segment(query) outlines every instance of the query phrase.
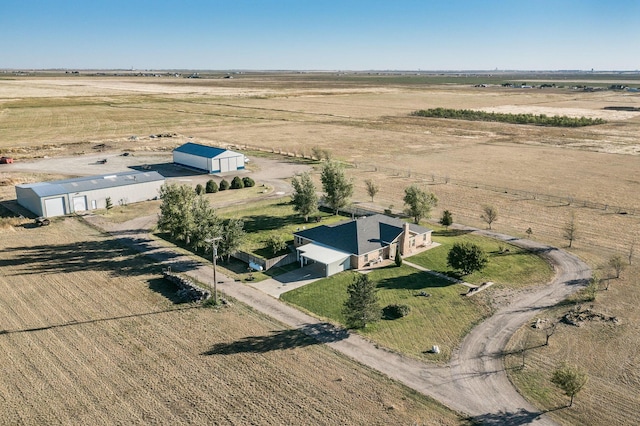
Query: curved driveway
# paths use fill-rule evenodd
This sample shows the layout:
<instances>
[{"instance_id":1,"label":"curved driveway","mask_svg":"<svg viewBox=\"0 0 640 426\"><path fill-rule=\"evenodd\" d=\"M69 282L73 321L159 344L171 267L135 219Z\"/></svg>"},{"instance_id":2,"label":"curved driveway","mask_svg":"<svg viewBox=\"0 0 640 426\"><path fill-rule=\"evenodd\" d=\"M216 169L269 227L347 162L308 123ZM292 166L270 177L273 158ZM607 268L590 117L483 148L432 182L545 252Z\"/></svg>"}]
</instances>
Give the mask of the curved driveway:
<instances>
[{"instance_id":1,"label":"curved driveway","mask_svg":"<svg viewBox=\"0 0 640 426\"><path fill-rule=\"evenodd\" d=\"M506 235L460 226L476 233L502 240L537 253L549 260L557 272L549 284L519 293L497 310L495 314L474 328L454 354L449 364L444 366L430 364L382 349L356 334L346 332L299 311L252 287L240 284L219 274L219 289L229 296L249 305L291 327L296 328L352 358L385 374L426 395L430 396L457 411L470 415L481 423L501 425L519 425L523 424L552 425L552 421L525 400L510 383L504 370L503 351L509 339L516 330L532 318L536 313L557 303L586 284L591 274L590 268L576 257L564 251L532 241L514 238ZM141 217L124 224L109 224L89 215L86 220L102 227L126 244L178 270L182 270L204 282L212 283L211 267L179 254L149 238L149 233L158 216ZM259 171L266 175L261 178L283 192L290 192L290 186L281 180L281 173L291 173L291 169L304 170L305 166L283 163L277 173L264 171L274 169L266 167ZM255 162L270 163L261 159Z\"/></svg>"},{"instance_id":2,"label":"curved driveway","mask_svg":"<svg viewBox=\"0 0 640 426\"><path fill-rule=\"evenodd\" d=\"M296 328L354 359L426 395L430 396L455 410L470 415L483 424L518 425L524 424L553 425L552 421L525 400L510 383L504 370L502 353L511 335L538 312L559 302L586 283L591 273L589 267L576 257L564 251L528 240L523 240L500 234L468 228L463 228L494 238L500 239L538 253L548 259L554 266L556 273L551 283L519 294L491 317L479 325L466 337L448 365L442 366L428 364L378 347L357 334L349 333L306 314L252 287L238 283L219 274L218 287L222 292L291 327ZM199 263L190 258L176 254L169 248L150 238L148 232L155 224L156 216L138 218L124 224L108 224L96 222L98 218L87 216L88 221L104 227L123 243L145 253L175 270L181 270L204 282L212 283L212 266Z\"/></svg>"}]
</instances>

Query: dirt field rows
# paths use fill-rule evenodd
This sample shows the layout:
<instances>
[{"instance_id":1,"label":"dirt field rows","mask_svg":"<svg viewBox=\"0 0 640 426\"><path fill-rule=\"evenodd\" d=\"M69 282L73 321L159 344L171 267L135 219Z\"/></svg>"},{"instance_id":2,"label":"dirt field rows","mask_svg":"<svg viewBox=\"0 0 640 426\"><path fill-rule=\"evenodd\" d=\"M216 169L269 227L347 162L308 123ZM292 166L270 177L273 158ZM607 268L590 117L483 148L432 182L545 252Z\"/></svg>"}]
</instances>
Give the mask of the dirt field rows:
<instances>
[{"instance_id":1,"label":"dirt field rows","mask_svg":"<svg viewBox=\"0 0 640 426\"><path fill-rule=\"evenodd\" d=\"M430 184L428 176L435 176L640 209L640 114L602 110L608 106L640 107L638 93L606 91L589 93L566 89L538 90L479 88L459 85L379 84L308 78L281 80L257 76L230 80L118 79L36 79L0 80L0 152L8 152L19 160L45 156L96 155L96 145L107 144L110 153L167 151L187 140L242 147L254 146L301 155L318 146L329 150L338 159L382 166L398 171L392 174L361 169L348 170L356 185L355 202L369 203L362 182L369 177L381 184L376 205L402 210L402 188L417 181L441 198L433 217L448 208L457 222L482 227L479 217L482 204L493 204L500 210L495 230L519 236L530 226L535 239L564 248L562 228L574 210L580 233L572 251L604 274L602 266L612 254L626 255L634 241L640 242L640 217L572 205L556 204L460 185ZM97 259L74 257L67 234L36 241L34 230L10 228L0 244L22 249L0 253L2 293L9 299L2 305L0 345L11 361L0 367L15 381L2 384L2 397L11 411L21 403L27 405L26 423L51 418L44 398L62 404L66 397L57 395L73 382L104 380L104 391L85 383L68 391L74 404L53 410L68 419L89 413L95 424L113 407L139 422L156 420L171 410L177 423L213 419L225 406L225 423L297 423L302 406L320 419L328 415L321 407L331 407L333 419L360 419L364 412L377 420L424 418L422 401L398 395L388 403L375 385L358 381L350 371L363 371L351 363L341 371L342 359L314 344L286 351L251 352L236 344L251 336L271 342L270 337L288 338L282 330L245 310L217 313L198 310L171 311L161 291L149 291L150 274L133 271L115 257L107 266L98 260L106 251L90 242L85 247L96 252ZM599 292L597 309L621 316L623 324L614 330L595 327L559 335L551 351L531 353L529 373L543 379L551 364L583 358L592 378L574 412L560 410L551 414L565 423L621 424L637 415L639 341L636 291L640 271L632 267L614 290ZM576 129L564 129L409 117L410 111L434 107L462 108L604 117L609 124ZM0 171L0 197L13 198L11 185L35 177ZM200 355L225 342L236 351L231 368L225 365L231 355ZM350 411L340 403L350 398L349 392L359 396L359 410ZM185 402L187 393L202 402L209 393L216 408ZM67 255L67 267L47 253L53 247ZM227 370L243 387L233 387L229 380L210 371ZM179 388L180 397L158 398L157 393ZM196 365L196 372L177 366L183 357ZM186 338L185 329L193 320L202 325ZM176 132L177 138L148 138L160 132ZM540 399L525 381L520 384L530 398ZM215 319L230 317L226 328L215 327ZM310 384L299 378L309 372L319 380ZM272 400L276 388L286 390L284 399ZM41 355L36 361L25 355L33 350ZM288 371L294 358L301 370ZM35 262L33 268L25 266L22 258ZM335 368L344 380L332 379ZM396 409L375 411L386 404ZM48 284L39 287L34 277ZM637 247L634 262L640 262ZM139 316L104 320L134 314Z\"/></svg>"},{"instance_id":2,"label":"dirt field rows","mask_svg":"<svg viewBox=\"0 0 640 426\"><path fill-rule=\"evenodd\" d=\"M239 305L218 312L170 302L170 289L157 273L160 267L113 244L108 238L72 219L65 219L45 228L16 228L0 231L0 351L2 355L0 393L1 424L376 424L460 424L456 415L341 357L330 350Z\"/></svg>"}]
</instances>

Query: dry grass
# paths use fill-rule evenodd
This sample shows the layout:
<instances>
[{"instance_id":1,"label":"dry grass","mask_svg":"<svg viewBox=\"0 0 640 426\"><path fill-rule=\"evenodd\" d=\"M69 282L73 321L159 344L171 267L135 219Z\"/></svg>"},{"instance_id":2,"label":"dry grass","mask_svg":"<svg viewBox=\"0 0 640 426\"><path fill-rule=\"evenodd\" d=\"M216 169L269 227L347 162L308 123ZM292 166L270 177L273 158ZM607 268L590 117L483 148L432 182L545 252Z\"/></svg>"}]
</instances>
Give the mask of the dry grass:
<instances>
[{"instance_id":1,"label":"dry grass","mask_svg":"<svg viewBox=\"0 0 640 426\"><path fill-rule=\"evenodd\" d=\"M558 331L551 337L549 346L538 346L544 342L544 333L525 325L509 343L508 350L518 350L526 339L525 347L533 348L526 352L525 368L521 370L521 359L519 355L508 356L506 360L507 367L516 367L510 371L511 380L524 390L525 395L544 409L549 410L567 405L568 398L559 392L549 381L551 371L563 361L579 366L589 375L589 381L583 390L577 395L574 407L554 411L552 415L563 424L620 425L634 425L640 417L640 345L638 341L637 326L640 322L640 313L637 308L640 297L633 289L637 287L640 267L636 265L633 269L625 272L620 280L613 279L608 291L602 290L597 293L595 302L583 303L582 307L620 319L617 325L610 322L592 321L580 327L562 324L558 326ZM566 305L552 309L544 314L543 318L557 319L575 306Z\"/></svg>"},{"instance_id":2,"label":"dry grass","mask_svg":"<svg viewBox=\"0 0 640 426\"><path fill-rule=\"evenodd\" d=\"M124 249L105 236L73 219L64 219L43 228L0 230L0 318L1 385L0 392L2 424L305 424L460 424L457 415L310 340L238 304L219 311L172 304L170 286L159 277L160 266Z\"/></svg>"},{"instance_id":3,"label":"dry grass","mask_svg":"<svg viewBox=\"0 0 640 426\"><path fill-rule=\"evenodd\" d=\"M368 205L363 182L368 177L380 182L382 190L375 200L379 207L402 209L402 189L417 179L441 199L433 217L437 218L443 208L453 211L454 221L484 227L479 217L482 204L494 204L500 212L494 230L523 236L529 226L533 231L533 238L565 248L562 229L571 212L575 210L580 235L572 251L597 268L616 252L625 256L633 240L640 241L640 216L544 202L457 184L461 180L640 209L640 162L640 116L602 110L607 106L640 106L640 95L623 92L580 92L568 90L525 90L418 84L337 78L248 76L231 80L130 79L53 78L0 80L0 149L21 158L89 152L96 143L108 143L113 150L169 150L190 136L203 143L259 146L307 156L314 145L329 149L338 159L387 167L397 171L391 175L362 168L349 170L356 184L355 201ZM593 378L590 386L602 382L592 395L614 395L625 405L596 403L587 388L581 399L603 418L625 418L632 396L638 394L637 363L629 360L640 350L637 333L623 331L638 329L640 319L633 314L637 299L633 288L640 274L636 269L625 272L628 285L620 285L599 295L597 304L610 313L622 306L623 325L613 331L592 326L586 331L559 333L553 340L566 351L540 358L540 368L531 370L542 377L547 366L559 359L577 357L587 348L587 367ZM410 111L434 107L487 109L555 114L601 116L610 123L576 130L408 117ZM148 139L149 133L176 132L179 138ZM429 178L432 174L452 179L450 184L433 185ZM0 195L12 197L10 192L0 186ZM136 143L127 140L130 135L141 136ZM625 396L609 390L617 388L629 394ZM599 349L603 340L609 342L607 349Z\"/></svg>"}]
</instances>

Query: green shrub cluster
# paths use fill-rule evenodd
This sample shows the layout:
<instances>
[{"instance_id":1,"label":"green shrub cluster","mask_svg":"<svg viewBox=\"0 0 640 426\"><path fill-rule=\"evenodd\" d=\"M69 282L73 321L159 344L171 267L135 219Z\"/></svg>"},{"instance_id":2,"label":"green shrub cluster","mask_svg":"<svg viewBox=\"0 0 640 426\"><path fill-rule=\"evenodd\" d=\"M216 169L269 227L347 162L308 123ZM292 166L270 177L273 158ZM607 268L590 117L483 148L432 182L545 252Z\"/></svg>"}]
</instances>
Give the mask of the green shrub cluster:
<instances>
[{"instance_id":1,"label":"green shrub cluster","mask_svg":"<svg viewBox=\"0 0 640 426\"><path fill-rule=\"evenodd\" d=\"M410 311L410 307L408 305L396 304L391 304L383 308L383 314L385 318L390 319L396 319L404 317L408 315Z\"/></svg>"},{"instance_id":2,"label":"green shrub cluster","mask_svg":"<svg viewBox=\"0 0 640 426\"><path fill-rule=\"evenodd\" d=\"M594 119L585 117L580 118L564 116L548 116L544 114L537 115L533 114L512 114L488 112L464 109L433 108L435 109L420 110L412 112L410 115L424 117L460 119L462 120L502 122L514 124L528 124L541 126L562 127L580 127L593 125L606 124L605 120L598 118Z\"/></svg>"}]
</instances>

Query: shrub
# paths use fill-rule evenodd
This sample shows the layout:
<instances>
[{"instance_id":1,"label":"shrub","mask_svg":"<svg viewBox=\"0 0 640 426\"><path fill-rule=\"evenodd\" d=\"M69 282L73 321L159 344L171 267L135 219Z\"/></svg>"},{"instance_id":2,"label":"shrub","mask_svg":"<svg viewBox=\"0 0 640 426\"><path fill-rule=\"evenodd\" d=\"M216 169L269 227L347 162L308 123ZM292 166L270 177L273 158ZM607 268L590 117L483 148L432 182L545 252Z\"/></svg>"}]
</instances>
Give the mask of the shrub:
<instances>
[{"instance_id":1,"label":"shrub","mask_svg":"<svg viewBox=\"0 0 640 426\"><path fill-rule=\"evenodd\" d=\"M283 250L288 246L283 236L279 234L273 234L269 236L266 242L267 246L271 252L275 256L279 252Z\"/></svg>"},{"instance_id":2,"label":"shrub","mask_svg":"<svg viewBox=\"0 0 640 426\"><path fill-rule=\"evenodd\" d=\"M207 181L205 189L206 189L206 193L214 193L218 192L218 187L217 183L213 180L212 179Z\"/></svg>"},{"instance_id":3,"label":"shrub","mask_svg":"<svg viewBox=\"0 0 640 426\"><path fill-rule=\"evenodd\" d=\"M197 195L202 195L205 191L205 189L202 184L197 184L195 188L195 191Z\"/></svg>"},{"instance_id":4,"label":"shrub","mask_svg":"<svg viewBox=\"0 0 640 426\"><path fill-rule=\"evenodd\" d=\"M401 254L398 252L397 251L395 258L395 264L397 267L401 267L403 262L403 260Z\"/></svg>"},{"instance_id":5,"label":"shrub","mask_svg":"<svg viewBox=\"0 0 640 426\"><path fill-rule=\"evenodd\" d=\"M224 179L220 182L219 186L219 190L222 191L229 189L230 185L229 182Z\"/></svg>"},{"instance_id":6,"label":"shrub","mask_svg":"<svg viewBox=\"0 0 640 426\"><path fill-rule=\"evenodd\" d=\"M253 187L255 186L255 182L252 178L248 177L243 177L242 180L245 188L246 187Z\"/></svg>"},{"instance_id":7,"label":"shrub","mask_svg":"<svg viewBox=\"0 0 640 426\"><path fill-rule=\"evenodd\" d=\"M395 304L391 304L383 308L383 314L385 318L390 319L396 319L404 317L408 315L410 311L410 307L407 305Z\"/></svg>"},{"instance_id":8,"label":"shrub","mask_svg":"<svg viewBox=\"0 0 640 426\"><path fill-rule=\"evenodd\" d=\"M230 188L233 189L240 189L244 188L243 180L239 177L237 176L233 178Z\"/></svg>"}]
</instances>

